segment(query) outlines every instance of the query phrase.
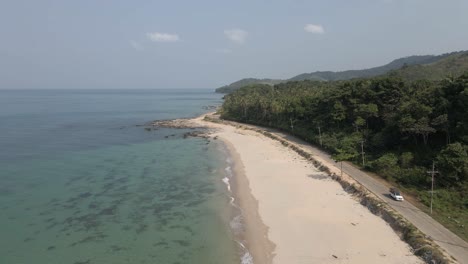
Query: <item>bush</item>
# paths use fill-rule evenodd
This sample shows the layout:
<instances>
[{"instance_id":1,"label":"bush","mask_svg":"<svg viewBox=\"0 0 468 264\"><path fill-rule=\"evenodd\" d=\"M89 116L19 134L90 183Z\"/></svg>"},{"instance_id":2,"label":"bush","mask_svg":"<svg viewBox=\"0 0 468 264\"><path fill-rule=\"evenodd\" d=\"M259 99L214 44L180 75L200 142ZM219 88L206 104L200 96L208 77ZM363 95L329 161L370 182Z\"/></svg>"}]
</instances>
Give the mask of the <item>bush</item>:
<instances>
[{"instance_id":1,"label":"bush","mask_svg":"<svg viewBox=\"0 0 468 264\"><path fill-rule=\"evenodd\" d=\"M400 183L404 185L411 186L417 186L421 189L421 186L426 186L430 187L430 180L427 173L426 174L426 169L422 167L411 167L413 168L409 168L401 169L400 173L397 178Z\"/></svg>"},{"instance_id":2,"label":"bush","mask_svg":"<svg viewBox=\"0 0 468 264\"><path fill-rule=\"evenodd\" d=\"M400 174L400 168L398 165L398 158L395 154L391 153L386 153L388 154L385 154L379 158L371 162L369 165L370 168L375 171L387 178L389 177L394 178L398 178Z\"/></svg>"},{"instance_id":3,"label":"bush","mask_svg":"<svg viewBox=\"0 0 468 264\"><path fill-rule=\"evenodd\" d=\"M409 152L405 152L401 154L400 159L400 164L402 168L409 168L413 162L414 158L414 157L413 153Z\"/></svg>"}]
</instances>

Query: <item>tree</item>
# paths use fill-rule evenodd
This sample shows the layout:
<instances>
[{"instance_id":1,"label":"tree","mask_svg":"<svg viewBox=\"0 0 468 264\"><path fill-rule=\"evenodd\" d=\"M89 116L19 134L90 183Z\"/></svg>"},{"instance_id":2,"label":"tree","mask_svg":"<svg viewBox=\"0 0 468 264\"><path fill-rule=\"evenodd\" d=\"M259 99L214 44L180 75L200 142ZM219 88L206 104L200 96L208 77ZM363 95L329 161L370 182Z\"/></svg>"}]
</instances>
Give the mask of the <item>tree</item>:
<instances>
[{"instance_id":1,"label":"tree","mask_svg":"<svg viewBox=\"0 0 468 264\"><path fill-rule=\"evenodd\" d=\"M401 131L417 136L418 135L422 136L424 144L427 144L428 138L430 133L434 133L436 130L430 126L430 120L429 116L432 111L431 107L423 104L415 99L410 99L402 104L400 108L400 117L398 121L398 125Z\"/></svg>"},{"instance_id":2,"label":"tree","mask_svg":"<svg viewBox=\"0 0 468 264\"><path fill-rule=\"evenodd\" d=\"M334 120L338 123L339 123L345 119L346 117L346 111L345 107L340 101L336 101L334 104L332 112L332 116Z\"/></svg>"},{"instance_id":3,"label":"tree","mask_svg":"<svg viewBox=\"0 0 468 264\"><path fill-rule=\"evenodd\" d=\"M457 186L461 185L468 180L468 153L467 146L460 144L462 143L457 142L452 144L447 145L439 154L436 159L436 164L441 176L440 179L443 185L450 186Z\"/></svg>"}]
</instances>

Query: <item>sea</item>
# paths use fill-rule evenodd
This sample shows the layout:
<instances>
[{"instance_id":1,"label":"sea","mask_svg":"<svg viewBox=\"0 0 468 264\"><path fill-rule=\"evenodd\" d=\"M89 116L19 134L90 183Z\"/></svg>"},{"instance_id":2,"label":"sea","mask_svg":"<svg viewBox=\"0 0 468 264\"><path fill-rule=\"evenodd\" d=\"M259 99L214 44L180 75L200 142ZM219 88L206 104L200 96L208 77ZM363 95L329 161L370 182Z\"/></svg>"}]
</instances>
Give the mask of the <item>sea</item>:
<instances>
[{"instance_id":1,"label":"sea","mask_svg":"<svg viewBox=\"0 0 468 264\"><path fill-rule=\"evenodd\" d=\"M151 121L195 117L222 103L222 96L208 89L114 90L0 90L0 264L94 264L155 263L168 264L251 263L252 259L238 238L238 214L234 209L228 181L232 175L229 156L224 146L216 140L194 137L184 137L185 133L194 130L165 128L147 129L144 125Z\"/></svg>"}]
</instances>

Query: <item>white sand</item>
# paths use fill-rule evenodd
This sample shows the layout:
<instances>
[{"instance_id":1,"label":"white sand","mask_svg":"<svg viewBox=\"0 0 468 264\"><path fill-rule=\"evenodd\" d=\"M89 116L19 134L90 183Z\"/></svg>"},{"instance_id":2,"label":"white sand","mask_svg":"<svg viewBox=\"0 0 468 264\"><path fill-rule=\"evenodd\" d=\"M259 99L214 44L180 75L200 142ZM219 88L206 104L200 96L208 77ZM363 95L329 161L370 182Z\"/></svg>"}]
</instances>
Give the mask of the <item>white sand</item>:
<instances>
[{"instance_id":1,"label":"white sand","mask_svg":"<svg viewBox=\"0 0 468 264\"><path fill-rule=\"evenodd\" d=\"M250 205L258 211L258 217L268 228L263 230L268 238L276 246L260 246L250 243L249 248L252 252L256 264L268 263L270 258L260 251L273 250L273 263L293 264L298 263L422 263L422 261L411 253L409 246L403 242L384 220L374 215L344 191L340 185L315 168L310 163L282 144L249 130L243 130L227 125L209 123L199 120L197 121L218 129L212 136L217 136L227 144L241 168L236 169L236 173L245 174L237 177L246 177L245 183L239 182L240 195L245 195L245 190L250 191L256 202L240 204L247 212ZM247 229L251 236L261 236L261 232L255 234L251 227ZM251 224L260 227L247 218L247 225Z\"/></svg>"}]
</instances>

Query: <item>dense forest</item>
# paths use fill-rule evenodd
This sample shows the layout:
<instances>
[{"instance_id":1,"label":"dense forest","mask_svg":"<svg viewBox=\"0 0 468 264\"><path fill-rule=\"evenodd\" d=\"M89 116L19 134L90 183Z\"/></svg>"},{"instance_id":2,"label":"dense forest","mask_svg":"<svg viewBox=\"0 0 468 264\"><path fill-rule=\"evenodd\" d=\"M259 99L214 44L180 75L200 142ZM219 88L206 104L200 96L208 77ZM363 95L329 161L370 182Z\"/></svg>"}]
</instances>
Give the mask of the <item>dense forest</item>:
<instances>
[{"instance_id":1,"label":"dense forest","mask_svg":"<svg viewBox=\"0 0 468 264\"><path fill-rule=\"evenodd\" d=\"M468 233L468 73L455 77L449 77L439 81L422 80L409 82L396 75L336 82L298 81L272 85L256 84L242 88L226 96L221 111L222 118L277 128L286 131L327 150L338 160L348 160L378 174L394 184L413 194L424 204L428 205L430 198L431 178L427 171L431 169L434 162L437 171L434 210L440 221L467 240Z\"/></svg>"}]
</instances>

